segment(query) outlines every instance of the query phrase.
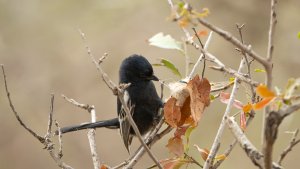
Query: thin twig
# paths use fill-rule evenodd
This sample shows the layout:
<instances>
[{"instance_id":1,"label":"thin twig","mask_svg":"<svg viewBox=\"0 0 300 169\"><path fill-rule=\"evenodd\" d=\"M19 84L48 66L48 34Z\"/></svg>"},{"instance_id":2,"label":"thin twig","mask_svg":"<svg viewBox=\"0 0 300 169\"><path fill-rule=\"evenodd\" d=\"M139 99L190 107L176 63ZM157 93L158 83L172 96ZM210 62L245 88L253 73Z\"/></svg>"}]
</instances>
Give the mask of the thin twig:
<instances>
[{"instance_id":1,"label":"thin twig","mask_svg":"<svg viewBox=\"0 0 300 169\"><path fill-rule=\"evenodd\" d=\"M250 67L252 62L250 62L248 58L248 54L243 51L241 51L241 54L244 56L246 64L247 64L247 74L249 79L253 79L251 77L251 69ZM242 30L244 28L244 24L241 25L237 24L236 25L236 26L238 30L240 37L240 41L241 39L242 44L246 44L244 42ZM249 85L251 90L252 95L251 100L253 104L255 101L256 93L254 87L257 87L254 85L249 84L251 85Z\"/></svg>"},{"instance_id":2,"label":"thin twig","mask_svg":"<svg viewBox=\"0 0 300 169\"><path fill-rule=\"evenodd\" d=\"M58 155L61 159L63 155L63 149L62 136L61 129L59 123L56 121L55 120L55 124L57 128L58 134L58 138L59 146Z\"/></svg>"},{"instance_id":3,"label":"thin twig","mask_svg":"<svg viewBox=\"0 0 300 169\"><path fill-rule=\"evenodd\" d=\"M205 53L201 53L203 54L203 65L202 76L200 77L204 78L204 76L206 65L206 60ZM193 28L195 35L197 38L202 48L203 50L204 48L204 46L195 28Z\"/></svg>"},{"instance_id":4,"label":"thin twig","mask_svg":"<svg viewBox=\"0 0 300 169\"><path fill-rule=\"evenodd\" d=\"M87 104L82 104L73 99L69 98L63 94L61 96L68 102L76 106L77 107L81 108L88 111L88 112L92 111L90 110L93 109L93 106L91 106Z\"/></svg>"},{"instance_id":5,"label":"thin twig","mask_svg":"<svg viewBox=\"0 0 300 169\"><path fill-rule=\"evenodd\" d=\"M276 9L277 0L271 0L271 6L269 29L268 43L267 60L270 61L272 60L273 53L274 47L273 42L274 44L275 25L276 27L277 21L276 12L275 7Z\"/></svg>"},{"instance_id":6,"label":"thin twig","mask_svg":"<svg viewBox=\"0 0 300 169\"><path fill-rule=\"evenodd\" d=\"M187 157L194 163L201 168L203 168L203 166L196 160L191 156L190 156L186 153L184 151L184 155Z\"/></svg>"},{"instance_id":7,"label":"thin twig","mask_svg":"<svg viewBox=\"0 0 300 169\"><path fill-rule=\"evenodd\" d=\"M238 48L247 53L253 58L266 67L267 66L269 66L269 62L266 60L261 56L251 49L251 46L247 46L241 43L237 38L233 36L228 32L227 32L220 28L213 25L205 20L201 18L197 18L198 21L203 25L209 29L215 32L225 39L226 40L234 45Z\"/></svg>"},{"instance_id":8,"label":"thin twig","mask_svg":"<svg viewBox=\"0 0 300 169\"><path fill-rule=\"evenodd\" d=\"M211 69L219 71L230 74L231 75L235 77L239 80L244 82L255 87L256 87L260 84L258 82L254 81L249 78L246 77L240 73L239 74L236 70L229 68L224 67L210 66Z\"/></svg>"},{"instance_id":9,"label":"thin twig","mask_svg":"<svg viewBox=\"0 0 300 169\"><path fill-rule=\"evenodd\" d=\"M80 34L82 39L85 43L85 48L86 46L87 53L91 59L92 61L95 65L97 69L100 73L102 78L105 83L112 91L115 96L117 94L116 90L116 86L108 77L108 76L103 70L100 65L104 59L105 57L106 59L107 53L104 54L98 62L97 62L92 53L90 48L87 44L85 35L80 29L78 30Z\"/></svg>"},{"instance_id":10,"label":"thin twig","mask_svg":"<svg viewBox=\"0 0 300 169\"><path fill-rule=\"evenodd\" d=\"M291 140L290 143L286 149L284 149L284 150L280 155L279 159L277 163L280 165L281 165L283 160L290 151L292 151L292 148L298 144L299 142L300 144L300 139L296 139L299 132L299 129L297 129L294 133L293 131L293 135Z\"/></svg>"},{"instance_id":11,"label":"thin twig","mask_svg":"<svg viewBox=\"0 0 300 169\"><path fill-rule=\"evenodd\" d=\"M45 141L44 137L41 136L36 133L28 127L27 126L21 119L13 104L10 96L10 91L9 93L8 87L4 65L1 65L4 81L6 94L10 105L11 110L13 111L16 118L20 124L25 129L32 135L36 138L42 143L46 142Z\"/></svg>"},{"instance_id":12,"label":"thin twig","mask_svg":"<svg viewBox=\"0 0 300 169\"><path fill-rule=\"evenodd\" d=\"M212 38L212 32L210 32L208 37L202 50L201 49L201 53L197 61L193 67L188 77L188 79L191 79L196 70L196 69L199 65L201 61L203 58L205 52L203 51L206 51Z\"/></svg>"},{"instance_id":13,"label":"thin twig","mask_svg":"<svg viewBox=\"0 0 300 169\"><path fill-rule=\"evenodd\" d=\"M45 139L49 139L51 135L52 131L53 114L54 100L54 94L51 94L50 105L50 110L48 124L47 133L45 137Z\"/></svg>"},{"instance_id":14,"label":"thin twig","mask_svg":"<svg viewBox=\"0 0 300 169\"><path fill-rule=\"evenodd\" d=\"M239 84L237 77L234 81L234 85L230 96L229 103L228 103L225 111L220 125L213 143L209 154L207 159L204 164L204 169L207 169L211 167L213 163L213 160L217 152L217 148L220 143L221 138L225 127L226 122L226 118L229 114L233 103L234 101L235 96L237 92ZM241 72L244 65L245 60L246 59L242 58L238 71L239 74Z\"/></svg>"},{"instance_id":15,"label":"thin twig","mask_svg":"<svg viewBox=\"0 0 300 169\"><path fill-rule=\"evenodd\" d=\"M53 112L54 96L53 94L51 97L50 110L48 122L48 127L45 137L43 137L39 135L31 129L28 127L26 125L22 120L19 115L14 106L11 99L9 89L8 91L8 86L5 72L4 67L4 65L1 65L4 80L5 88L5 89L10 106L10 107L14 114L16 118L19 122L22 127L26 130L34 137L42 143L45 147L49 154L59 167L65 169L73 169L72 167L62 161L62 154L59 152L57 155L55 152L54 144L52 143L51 136L51 127L49 127L49 125L53 125L52 124L53 117L52 119ZM50 133L50 134L48 133L49 131Z\"/></svg>"}]
</instances>

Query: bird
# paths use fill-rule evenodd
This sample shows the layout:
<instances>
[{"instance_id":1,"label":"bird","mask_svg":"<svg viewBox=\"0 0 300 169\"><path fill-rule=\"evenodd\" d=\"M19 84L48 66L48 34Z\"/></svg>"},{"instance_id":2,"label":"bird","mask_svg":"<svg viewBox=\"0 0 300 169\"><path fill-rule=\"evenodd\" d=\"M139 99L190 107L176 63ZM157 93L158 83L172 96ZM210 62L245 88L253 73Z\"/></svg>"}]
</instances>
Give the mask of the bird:
<instances>
[{"instance_id":1,"label":"bird","mask_svg":"<svg viewBox=\"0 0 300 169\"><path fill-rule=\"evenodd\" d=\"M119 84L130 84L126 89L125 87L124 96L124 100L128 107L132 107L132 117L140 133L143 135L147 134L158 122L162 116L160 112L163 107L163 103L161 98L159 97L154 84L153 81L160 81L154 74L152 66L149 62L145 57L141 55L133 54L123 60L119 69ZM99 128L104 127L112 129L120 129L120 134L126 149L130 154L130 146L132 142L133 137L136 135L131 125L125 112L120 100L117 98L117 118L99 121L92 123L86 123L72 126L64 127L60 129L61 133L65 133L84 129L95 128Z\"/></svg>"}]
</instances>

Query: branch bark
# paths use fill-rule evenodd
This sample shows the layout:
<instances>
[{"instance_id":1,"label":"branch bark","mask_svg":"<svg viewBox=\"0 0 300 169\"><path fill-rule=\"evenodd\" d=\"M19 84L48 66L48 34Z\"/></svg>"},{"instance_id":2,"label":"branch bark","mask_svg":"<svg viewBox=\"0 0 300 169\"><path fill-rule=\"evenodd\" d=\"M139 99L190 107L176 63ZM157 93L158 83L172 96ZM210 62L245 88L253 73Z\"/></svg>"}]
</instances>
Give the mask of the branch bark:
<instances>
[{"instance_id":1,"label":"branch bark","mask_svg":"<svg viewBox=\"0 0 300 169\"><path fill-rule=\"evenodd\" d=\"M233 103L234 101L235 96L238 89L239 83L237 77L234 81L234 85L230 96L229 103L228 103L225 111L220 125L213 143L208 156L207 160L205 161L203 169L209 169L213 164L213 160L217 152L218 144L219 146L220 142L225 126L226 122L226 118L229 114ZM241 72L244 65L245 60L246 59L242 58L238 71L239 74Z\"/></svg>"},{"instance_id":2,"label":"branch bark","mask_svg":"<svg viewBox=\"0 0 300 169\"><path fill-rule=\"evenodd\" d=\"M62 145L61 136L59 136L59 142L60 146L59 151L58 153L55 152L55 148L51 138L52 136L51 132L52 133L53 115L54 96L52 93L51 97L50 110L49 115L47 132L45 136L46 137L43 137L39 135L34 131L27 126L22 120L19 115L19 114L16 110L11 99L9 89L8 91L8 87L4 65L1 65L2 71L5 87L6 94L10 105L10 107L14 114L16 118L22 127L27 131L35 138L41 143L42 143L49 154L55 162L60 168L67 169L73 169L73 168L64 162L62 160Z\"/></svg>"},{"instance_id":3,"label":"branch bark","mask_svg":"<svg viewBox=\"0 0 300 169\"><path fill-rule=\"evenodd\" d=\"M227 115L226 120L228 125L231 131L239 143L240 145L244 150L247 155L255 165L259 168L264 169L264 155L260 152L257 149L249 140L240 128L238 124L235 121L233 117L228 117ZM282 169L282 167L275 163L271 163L271 168L274 169Z\"/></svg>"}]
</instances>

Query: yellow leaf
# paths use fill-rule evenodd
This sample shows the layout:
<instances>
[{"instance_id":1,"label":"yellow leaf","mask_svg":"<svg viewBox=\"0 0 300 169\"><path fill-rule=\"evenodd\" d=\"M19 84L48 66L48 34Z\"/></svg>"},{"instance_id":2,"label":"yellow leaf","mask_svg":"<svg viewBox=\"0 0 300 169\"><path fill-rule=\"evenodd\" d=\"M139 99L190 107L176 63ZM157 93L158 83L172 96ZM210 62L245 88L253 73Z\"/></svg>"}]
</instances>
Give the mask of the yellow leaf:
<instances>
[{"instance_id":1,"label":"yellow leaf","mask_svg":"<svg viewBox=\"0 0 300 169\"><path fill-rule=\"evenodd\" d=\"M220 154L222 155L218 155L214 158L219 161L221 160L225 160L226 159L226 155L224 154Z\"/></svg>"}]
</instances>

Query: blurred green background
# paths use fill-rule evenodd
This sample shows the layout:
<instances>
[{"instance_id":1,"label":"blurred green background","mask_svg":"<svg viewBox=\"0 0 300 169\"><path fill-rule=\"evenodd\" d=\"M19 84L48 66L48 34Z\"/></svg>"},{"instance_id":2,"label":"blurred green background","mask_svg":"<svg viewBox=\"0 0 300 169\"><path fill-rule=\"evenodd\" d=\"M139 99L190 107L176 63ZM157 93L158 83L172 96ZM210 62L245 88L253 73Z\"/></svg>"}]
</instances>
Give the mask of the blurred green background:
<instances>
[{"instance_id":1,"label":"blurred green background","mask_svg":"<svg viewBox=\"0 0 300 169\"><path fill-rule=\"evenodd\" d=\"M79 27L86 35L87 42L97 59L106 51L110 55L103 64L103 68L113 81L118 82L118 69L122 59L134 53L142 54L148 58L151 63L157 63L159 58L164 57L174 62L184 75L184 58L176 51L160 49L147 44L146 40L158 32L164 32L180 40L184 35L178 26L167 19L170 15L170 10L167 1L111 0L94 0L84 1L58 0L46 1L32 0L28 1L16 0L0 0L0 63L4 64L7 72L9 86L14 104L21 117L28 126L42 135L46 133L50 99L50 93L55 93L55 118L64 126L89 121L89 115L82 110L77 108L63 100L59 95L64 94L81 102L95 105L98 119L108 119L116 116L116 99L100 78L94 66L86 53L85 45L78 32ZM237 1L227 0L203 1L190 1L194 8L200 10L205 7L209 8L211 13L207 19L218 26L229 31L234 35L238 35L236 30L235 23L245 23L244 38L259 54L265 56L266 52L269 18L269 1L253 0L243 0ZM49 169L58 168L42 145L19 125L10 109L5 95L3 81L1 76L0 85L0 168L7 169L25 169L40 168ZM299 77L300 67L300 40L296 37L300 29L300 0L294 0L279 1L278 10L278 24L276 28L274 58L274 84L282 89L289 77ZM92 164L86 131L80 131L63 136L64 161L76 168L92 168ZM105 129L97 129L97 148L102 162L114 166L126 159L128 155L117 131ZM197 130L192 135L191 145L196 144L204 148L210 148L226 105L215 100L206 111ZM214 34L209 51L217 56L228 66L237 69L240 59L233 46ZM299 128L300 114L296 113L286 119L280 127L279 138L275 145L274 156L275 160L289 142L291 135L284 133ZM227 160L222 164L221 168L255 168L238 145ZM260 141L262 117L259 110L251 125L247 130L247 135L260 150ZM160 160L171 156L165 147L168 136L158 142L153 148L153 152ZM295 168L300 156L300 146L297 146L287 157L283 164L288 168ZM156 74L161 78L170 81L179 80L172 73L163 68L154 67ZM210 81L223 81L228 80L229 76L212 70L207 70L207 76ZM219 152L224 151L233 138L230 132L226 129ZM135 168L146 168L153 164L146 154ZM240 87L239 100L247 102L244 84ZM194 62L199 56L199 52L189 47L189 54ZM191 146L190 154L203 164L202 159L195 149ZM264 78L264 73L253 73L254 79L263 82ZM135 139L132 150L139 145ZM261 68L258 64L254 63L252 68ZM197 168L193 164L187 168ZM165 90L165 97L170 92ZM232 114L238 111L234 108ZM204 29L201 25L198 29Z\"/></svg>"}]
</instances>

